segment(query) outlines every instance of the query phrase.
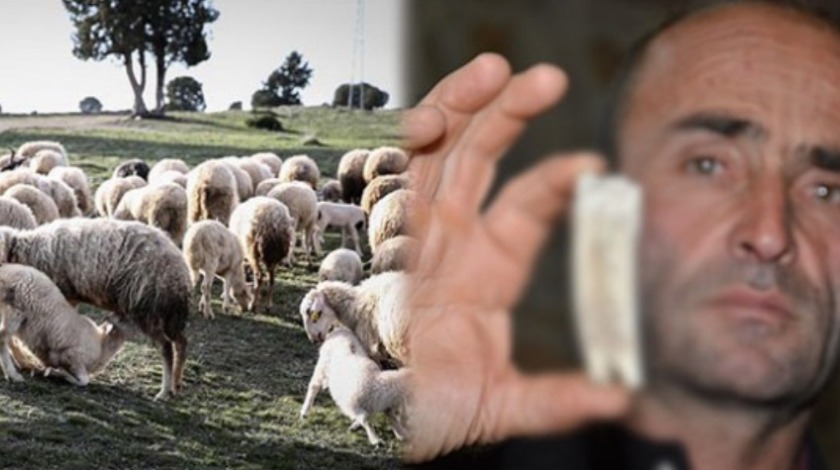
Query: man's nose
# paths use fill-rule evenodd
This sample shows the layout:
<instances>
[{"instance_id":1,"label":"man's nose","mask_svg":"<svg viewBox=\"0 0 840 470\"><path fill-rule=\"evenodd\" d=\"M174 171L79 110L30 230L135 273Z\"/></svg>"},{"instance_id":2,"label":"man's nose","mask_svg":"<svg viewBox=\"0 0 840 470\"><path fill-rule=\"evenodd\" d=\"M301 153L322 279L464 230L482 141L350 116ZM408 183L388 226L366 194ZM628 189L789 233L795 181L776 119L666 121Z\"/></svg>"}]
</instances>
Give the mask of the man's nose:
<instances>
[{"instance_id":1,"label":"man's nose","mask_svg":"<svg viewBox=\"0 0 840 470\"><path fill-rule=\"evenodd\" d=\"M732 234L731 247L736 257L759 262L772 262L786 264L792 262L795 257L795 249L792 234L792 225L793 221L791 205L784 185L781 181L777 182L762 181L756 184L743 197L743 206L740 210L739 220Z\"/></svg>"}]
</instances>

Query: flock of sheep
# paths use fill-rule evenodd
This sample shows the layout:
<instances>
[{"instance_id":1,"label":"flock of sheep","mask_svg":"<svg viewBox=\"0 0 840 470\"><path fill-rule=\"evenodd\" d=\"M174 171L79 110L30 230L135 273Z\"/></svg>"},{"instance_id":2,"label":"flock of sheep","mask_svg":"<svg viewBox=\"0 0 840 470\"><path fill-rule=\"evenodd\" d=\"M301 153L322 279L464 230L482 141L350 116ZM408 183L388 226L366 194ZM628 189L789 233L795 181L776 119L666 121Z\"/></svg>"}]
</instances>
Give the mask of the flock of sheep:
<instances>
[{"instance_id":1,"label":"flock of sheep","mask_svg":"<svg viewBox=\"0 0 840 470\"><path fill-rule=\"evenodd\" d=\"M161 159L151 167L142 160L125 161L93 192L88 178L81 168L70 166L65 148L58 142L27 142L0 159L0 363L7 380L23 381L20 370L38 371L83 386L117 354L126 340L141 332L160 346L163 362L162 384L156 400L175 396L181 388L188 342L185 330L191 301L206 318L212 318L211 289L215 278L222 279L223 309L228 313L236 303L242 311L271 310L276 271L301 256L310 265L320 258L319 281L300 302L300 314L309 340L322 344L300 415L304 418L321 388L328 388L341 411L365 430L372 445L381 442L369 422L375 413L386 412L399 439L406 435L402 412L407 398L406 341L407 318L401 305L406 283L404 272L415 255L416 242L406 234L412 195L405 172L409 157L395 147L348 151L341 159L336 179L323 182L316 162L304 154L283 159L272 153L206 160L191 169L182 159ZM342 229L342 247L322 256L323 235L328 228ZM75 309L80 301L112 313L99 326ZM372 257L364 264L359 231L366 231ZM200 297L192 298L193 287L201 282Z\"/></svg>"}]
</instances>

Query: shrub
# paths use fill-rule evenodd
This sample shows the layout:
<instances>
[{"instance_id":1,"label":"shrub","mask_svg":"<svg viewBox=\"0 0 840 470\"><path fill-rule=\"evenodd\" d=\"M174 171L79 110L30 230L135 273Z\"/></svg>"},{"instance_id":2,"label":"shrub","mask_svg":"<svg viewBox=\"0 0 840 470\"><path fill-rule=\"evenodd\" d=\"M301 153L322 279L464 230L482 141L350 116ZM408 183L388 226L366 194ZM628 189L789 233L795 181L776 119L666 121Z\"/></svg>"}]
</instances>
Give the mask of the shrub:
<instances>
[{"instance_id":1,"label":"shrub","mask_svg":"<svg viewBox=\"0 0 840 470\"><path fill-rule=\"evenodd\" d=\"M253 128L279 132L283 130L282 123L275 117L268 115L262 115L260 116L256 116L247 120L246 123L247 126Z\"/></svg>"},{"instance_id":2,"label":"shrub","mask_svg":"<svg viewBox=\"0 0 840 470\"><path fill-rule=\"evenodd\" d=\"M102 112L103 107L101 102L97 98L92 96L89 96L80 101L79 106L80 112L83 114L97 114Z\"/></svg>"}]
</instances>

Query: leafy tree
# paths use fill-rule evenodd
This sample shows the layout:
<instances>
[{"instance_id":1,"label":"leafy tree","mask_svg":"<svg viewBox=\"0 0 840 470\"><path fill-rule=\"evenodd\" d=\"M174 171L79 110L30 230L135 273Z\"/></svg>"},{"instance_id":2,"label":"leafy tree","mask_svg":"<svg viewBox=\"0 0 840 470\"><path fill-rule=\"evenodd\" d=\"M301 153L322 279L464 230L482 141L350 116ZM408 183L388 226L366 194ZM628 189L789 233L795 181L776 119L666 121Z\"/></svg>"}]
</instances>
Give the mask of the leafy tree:
<instances>
[{"instance_id":1,"label":"leafy tree","mask_svg":"<svg viewBox=\"0 0 840 470\"><path fill-rule=\"evenodd\" d=\"M83 114L97 114L101 112L103 107L102 103L95 97L89 96L80 101L79 106L80 112Z\"/></svg>"},{"instance_id":2,"label":"leafy tree","mask_svg":"<svg viewBox=\"0 0 840 470\"><path fill-rule=\"evenodd\" d=\"M142 96L147 82L146 55L151 53L156 66L156 111L163 112L163 89L167 67L174 62L183 62L190 67L210 58L204 31L205 25L218 19L218 11L212 8L208 0L145 0L141 2L133 0L62 0L75 28L73 54L83 60L101 60L113 56L125 66L135 99L133 110L135 115L148 115L148 109Z\"/></svg>"},{"instance_id":3,"label":"leafy tree","mask_svg":"<svg viewBox=\"0 0 840 470\"><path fill-rule=\"evenodd\" d=\"M301 101L299 91L308 85L313 72L300 53L293 51L285 59L282 65L271 73L261 89L254 93L252 97L252 107L256 107L255 100L262 107L286 105L301 105Z\"/></svg>"},{"instance_id":4,"label":"leafy tree","mask_svg":"<svg viewBox=\"0 0 840 470\"><path fill-rule=\"evenodd\" d=\"M205 110L206 106L201 83L189 76L183 76L172 79L166 86L166 93L167 101L166 110L195 111L201 112Z\"/></svg>"}]
</instances>

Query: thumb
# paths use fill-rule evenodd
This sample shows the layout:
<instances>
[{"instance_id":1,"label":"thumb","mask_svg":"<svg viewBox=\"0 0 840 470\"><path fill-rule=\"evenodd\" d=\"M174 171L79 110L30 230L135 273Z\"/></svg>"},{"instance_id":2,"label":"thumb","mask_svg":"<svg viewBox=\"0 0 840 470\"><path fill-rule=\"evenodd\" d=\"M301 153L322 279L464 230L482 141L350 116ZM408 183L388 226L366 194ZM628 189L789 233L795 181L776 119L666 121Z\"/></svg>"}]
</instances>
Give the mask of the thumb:
<instances>
[{"instance_id":1,"label":"thumb","mask_svg":"<svg viewBox=\"0 0 840 470\"><path fill-rule=\"evenodd\" d=\"M630 407L630 394L628 390L615 386L598 385L592 382L582 373L529 376L518 373L504 387L498 390L497 403L488 405L488 409L498 410L486 429L487 442L498 441L509 437L563 432L573 430L591 421L620 418Z\"/></svg>"}]
</instances>

